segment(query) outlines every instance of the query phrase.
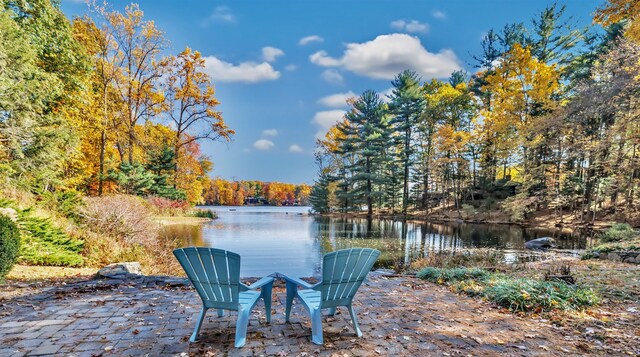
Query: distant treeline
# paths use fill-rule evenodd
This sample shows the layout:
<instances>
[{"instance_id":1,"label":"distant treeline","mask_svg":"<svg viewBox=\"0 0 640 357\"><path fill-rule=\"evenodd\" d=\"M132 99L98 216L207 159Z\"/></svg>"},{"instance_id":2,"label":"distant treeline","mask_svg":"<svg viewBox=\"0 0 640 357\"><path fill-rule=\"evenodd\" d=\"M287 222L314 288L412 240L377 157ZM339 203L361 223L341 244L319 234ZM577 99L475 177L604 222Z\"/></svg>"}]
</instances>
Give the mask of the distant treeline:
<instances>
[{"instance_id":1,"label":"distant treeline","mask_svg":"<svg viewBox=\"0 0 640 357\"><path fill-rule=\"evenodd\" d=\"M321 212L401 212L453 207L462 218L461 210L498 207L516 221L526 219L530 213L542 210L555 211L557 215L570 214L583 222L593 220L598 213L629 214L639 211L640 178L640 1L612 1L597 11L594 21L604 27L576 28L561 5L551 5L532 18L529 27L522 23L507 24L502 29L488 31L481 43L482 50L475 58L476 73L454 72L448 80L423 80L410 70L399 73L393 81L391 94L385 98L371 89L350 100L347 114L317 144L318 177L312 191L311 202L315 210Z\"/></svg>"},{"instance_id":2,"label":"distant treeline","mask_svg":"<svg viewBox=\"0 0 640 357\"><path fill-rule=\"evenodd\" d=\"M209 185L205 187L204 196L205 204L212 205L230 205L234 206L247 205L308 205L309 194L311 190L311 186L304 184L297 185L277 182L247 181L229 181L219 178L215 178L210 181Z\"/></svg>"}]
</instances>

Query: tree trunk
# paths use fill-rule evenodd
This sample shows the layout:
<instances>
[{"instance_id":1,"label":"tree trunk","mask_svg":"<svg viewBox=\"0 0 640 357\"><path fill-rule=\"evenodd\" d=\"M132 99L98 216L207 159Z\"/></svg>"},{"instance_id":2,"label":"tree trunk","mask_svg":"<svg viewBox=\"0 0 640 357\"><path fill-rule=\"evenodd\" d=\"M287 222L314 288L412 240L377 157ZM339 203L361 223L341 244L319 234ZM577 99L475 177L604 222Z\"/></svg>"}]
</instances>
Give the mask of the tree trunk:
<instances>
[{"instance_id":1,"label":"tree trunk","mask_svg":"<svg viewBox=\"0 0 640 357\"><path fill-rule=\"evenodd\" d=\"M403 195L402 212L405 216L407 212L409 192L408 191L409 170L410 152L410 145L411 129L408 122L408 115L407 117L407 128L405 131L405 138L404 149L405 153L404 162L404 174L403 191Z\"/></svg>"},{"instance_id":2,"label":"tree trunk","mask_svg":"<svg viewBox=\"0 0 640 357\"><path fill-rule=\"evenodd\" d=\"M98 196L102 196L103 192L104 170L105 147L106 145L106 133L104 129L101 132L100 150L99 161L99 176L98 180L99 184L98 189Z\"/></svg>"},{"instance_id":3,"label":"tree trunk","mask_svg":"<svg viewBox=\"0 0 640 357\"><path fill-rule=\"evenodd\" d=\"M370 157L366 157L366 171L368 176L367 177L367 211L367 215L370 219L372 216L372 208L373 204L372 197L372 188L370 176L370 172L371 172L370 168L371 164L370 161Z\"/></svg>"},{"instance_id":4,"label":"tree trunk","mask_svg":"<svg viewBox=\"0 0 640 357\"><path fill-rule=\"evenodd\" d=\"M128 159L130 164L133 164L133 157L134 143L135 133L134 135L135 124L132 124L129 131L128 142L129 147L128 154Z\"/></svg>"}]
</instances>

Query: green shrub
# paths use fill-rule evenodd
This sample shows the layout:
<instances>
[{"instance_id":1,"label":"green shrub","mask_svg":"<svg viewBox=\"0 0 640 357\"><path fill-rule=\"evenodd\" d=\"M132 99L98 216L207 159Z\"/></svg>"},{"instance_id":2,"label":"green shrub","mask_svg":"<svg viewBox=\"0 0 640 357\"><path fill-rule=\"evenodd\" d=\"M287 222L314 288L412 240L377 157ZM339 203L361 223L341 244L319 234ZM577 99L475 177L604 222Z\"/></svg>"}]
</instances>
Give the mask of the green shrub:
<instances>
[{"instance_id":1,"label":"green shrub","mask_svg":"<svg viewBox=\"0 0 640 357\"><path fill-rule=\"evenodd\" d=\"M194 209L189 215L193 217L213 219L217 219L217 216L214 211L207 209Z\"/></svg>"},{"instance_id":2,"label":"green shrub","mask_svg":"<svg viewBox=\"0 0 640 357\"><path fill-rule=\"evenodd\" d=\"M23 235L23 243L20 250L19 261L26 264L39 265L66 266L80 266L84 264L84 259L80 254L83 249L83 241L71 237L60 228L54 225L49 218L44 218L31 215L29 210L19 212L19 222Z\"/></svg>"},{"instance_id":3,"label":"green shrub","mask_svg":"<svg viewBox=\"0 0 640 357\"><path fill-rule=\"evenodd\" d=\"M468 218L476 214L476 210L474 206L469 204L462 204L462 212L464 212L465 218Z\"/></svg>"},{"instance_id":4,"label":"green shrub","mask_svg":"<svg viewBox=\"0 0 640 357\"><path fill-rule=\"evenodd\" d=\"M600 238L602 242L617 242L631 240L639 235L629 224L623 223L617 223L608 229L602 234Z\"/></svg>"},{"instance_id":5,"label":"green shrub","mask_svg":"<svg viewBox=\"0 0 640 357\"><path fill-rule=\"evenodd\" d=\"M83 203L82 196L78 191L72 190L67 190L65 191L55 191L57 192L46 191L40 195L42 200L39 205L45 208L54 210L65 217L75 217L79 207L81 207Z\"/></svg>"},{"instance_id":6,"label":"green shrub","mask_svg":"<svg viewBox=\"0 0 640 357\"><path fill-rule=\"evenodd\" d=\"M437 282L439 277L441 273L441 269L440 269L433 267L426 267L418 272L416 275L419 279L427 280L433 282Z\"/></svg>"},{"instance_id":7,"label":"green shrub","mask_svg":"<svg viewBox=\"0 0 640 357\"><path fill-rule=\"evenodd\" d=\"M0 281L3 280L6 275L12 268L16 262L20 245L20 234L17 225L8 217L0 214Z\"/></svg>"}]
</instances>

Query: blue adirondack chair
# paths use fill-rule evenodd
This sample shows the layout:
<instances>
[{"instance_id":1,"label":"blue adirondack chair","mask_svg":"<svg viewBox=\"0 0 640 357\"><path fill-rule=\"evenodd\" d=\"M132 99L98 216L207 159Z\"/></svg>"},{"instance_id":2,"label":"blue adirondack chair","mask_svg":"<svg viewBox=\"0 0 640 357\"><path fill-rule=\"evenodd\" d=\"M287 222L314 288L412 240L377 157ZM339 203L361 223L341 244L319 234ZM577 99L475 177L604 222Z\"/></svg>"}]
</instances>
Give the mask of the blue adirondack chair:
<instances>
[{"instance_id":1,"label":"blue adirondack chair","mask_svg":"<svg viewBox=\"0 0 640 357\"><path fill-rule=\"evenodd\" d=\"M190 341L195 342L208 309L218 309L218 316L224 316L224 310L238 311L238 318L236 324L235 347L242 347L246 342L246 334L250 312L260 298L264 299L267 323L271 321L271 309L273 278L269 277L263 278L248 287L240 281L240 256L235 253L219 249L198 247L174 249L173 253L182 266L201 299L203 306ZM257 287L262 289L256 292Z\"/></svg>"},{"instance_id":2,"label":"blue adirondack chair","mask_svg":"<svg viewBox=\"0 0 640 357\"><path fill-rule=\"evenodd\" d=\"M351 248L325 254L323 258L322 271L322 280L315 285L311 285L299 279L289 277L285 277L286 285L286 322L289 322L290 313L293 300L296 296L307 309L311 315L312 327L312 342L316 344L323 344L321 313L322 309L329 308L329 315L334 316L337 307L346 306L351 317L354 328L358 337L363 336L358 324L357 317L352 306L352 301L358 289L380 254L378 250L367 248ZM299 285L303 289L298 289Z\"/></svg>"}]
</instances>

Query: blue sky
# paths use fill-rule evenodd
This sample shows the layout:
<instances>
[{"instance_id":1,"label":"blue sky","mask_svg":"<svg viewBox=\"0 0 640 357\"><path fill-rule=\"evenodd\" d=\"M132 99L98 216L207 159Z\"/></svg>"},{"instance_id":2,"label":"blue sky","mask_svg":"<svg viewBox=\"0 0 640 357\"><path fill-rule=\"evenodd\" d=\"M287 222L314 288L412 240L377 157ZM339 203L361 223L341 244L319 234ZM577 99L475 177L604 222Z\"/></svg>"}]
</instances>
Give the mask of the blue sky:
<instances>
[{"instance_id":1,"label":"blue sky","mask_svg":"<svg viewBox=\"0 0 640 357\"><path fill-rule=\"evenodd\" d=\"M149 0L137 2L148 20L154 20L171 44L166 53L176 54L188 46L207 57L207 71L212 77L225 121L237 132L230 144L202 143L202 149L214 162L213 175L227 179L275 181L312 184L316 171L312 155L315 141L344 111L344 98L371 88L383 93L390 88L390 81L395 73L407 68L417 71L423 79L446 78L454 69L474 70L472 56L479 53L482 36L491 28L498 29L510 22L525 22L528 26L532 17L554 1L513 0L497 1L277 1L193 1ZM558 2L567 5L567 13L579 27L591 24L592 13L602 1L574 0ZM62 9L70 17L85 14L87 7L82 0L62 0ZM128 1L110 1L112 7L121 11Z\"/></svg>"}]
</instances>

